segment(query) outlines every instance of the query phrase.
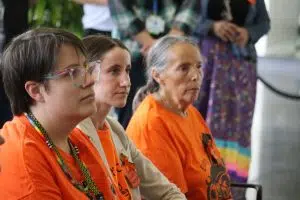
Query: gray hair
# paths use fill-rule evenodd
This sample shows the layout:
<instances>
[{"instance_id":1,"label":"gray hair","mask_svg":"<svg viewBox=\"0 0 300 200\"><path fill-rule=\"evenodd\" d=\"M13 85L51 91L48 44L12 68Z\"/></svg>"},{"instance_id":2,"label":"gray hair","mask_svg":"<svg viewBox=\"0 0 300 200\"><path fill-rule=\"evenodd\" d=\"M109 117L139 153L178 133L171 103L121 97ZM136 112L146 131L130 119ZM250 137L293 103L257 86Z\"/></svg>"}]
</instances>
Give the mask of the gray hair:
<instances>
[{"instance_id":1,"label":"gray hair","mask_svg":"<svg viewBox=\"0 0 300 200\"><path fill-rule=\"evenodd\" d=\"M190 38L189 37L181 36L165 36L161 38L160 38L151 48L148 53L146 59L146 66L147 84L139 89L134 98L133 103L133 109L134 111L137 107L143 100L148 94L153 93L159 90L159 85L153 78L151 73L154 68L158 73L162 72L166 68L168 61L168 50L175 45L181 43L190 44L198 48L198 47L197 43Z\"/></svg>"}]
</instances>

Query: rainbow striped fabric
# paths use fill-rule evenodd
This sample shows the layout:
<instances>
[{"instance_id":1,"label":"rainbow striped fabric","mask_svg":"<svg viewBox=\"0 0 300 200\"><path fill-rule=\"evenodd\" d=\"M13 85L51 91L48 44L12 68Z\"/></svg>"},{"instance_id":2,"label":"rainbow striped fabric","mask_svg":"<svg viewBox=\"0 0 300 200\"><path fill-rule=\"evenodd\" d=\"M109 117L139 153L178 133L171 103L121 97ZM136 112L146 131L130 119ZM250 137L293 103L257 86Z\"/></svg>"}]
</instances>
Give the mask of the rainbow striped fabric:
<instances>
[{"instance_id":1,"label":"rainbow striped fabric","mask_svg":"<svg viewBox=\"0 0 300 200\"><path fill-rule=\"evenodd\" d=\"M246 182L247 182L249 166L250 166L251 151L250 148L244 148L240 146L237 142L226 141L218 139L215 139L216 144L220 151L227 168L228 172L233 180L232 181L245 183Z\"/></svg>"}]
</instances>

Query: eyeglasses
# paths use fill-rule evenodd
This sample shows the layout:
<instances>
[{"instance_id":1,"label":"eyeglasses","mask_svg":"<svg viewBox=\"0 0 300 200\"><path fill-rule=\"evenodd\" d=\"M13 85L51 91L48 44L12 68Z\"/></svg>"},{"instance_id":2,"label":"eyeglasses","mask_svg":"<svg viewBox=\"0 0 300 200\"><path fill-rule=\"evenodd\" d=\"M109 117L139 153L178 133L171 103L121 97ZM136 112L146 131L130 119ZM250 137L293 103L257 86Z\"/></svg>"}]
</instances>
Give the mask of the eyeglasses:
<instances>
[{"instance_id":1,"label":"eyeglasses","mask_svg":"<svg viewBox=\"0 0 300 200\"><path fill-rule=\"evenodd\" d=\"M80 66L68 68L60 71L53 72L48 74L43 77L45 79L58 79L67 75L69 75L75 87L82 87L87 81L87 73L91 78L95 82L99 80L100 72L100 67L101 61L99 60L96 61L90 62L84 65L85 66Z\"/></svg>"}]
</instances>

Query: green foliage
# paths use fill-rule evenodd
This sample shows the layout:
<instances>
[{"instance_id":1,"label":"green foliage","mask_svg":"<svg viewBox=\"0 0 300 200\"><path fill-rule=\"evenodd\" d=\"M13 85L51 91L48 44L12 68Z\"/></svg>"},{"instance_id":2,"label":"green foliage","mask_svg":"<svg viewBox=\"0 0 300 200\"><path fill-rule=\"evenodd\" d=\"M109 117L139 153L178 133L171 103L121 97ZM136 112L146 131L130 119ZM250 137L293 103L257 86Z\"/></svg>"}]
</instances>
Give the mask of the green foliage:
<instances>
[{"instance_id":1,"label":"green foliage","mask_svg":"<svg viewBox=\"0 0 300 200\"><path fill-rule=\"evenodd\" d=\"M39 0L37 4L29 10L28 20L31 27L54 27L66 29L74 33L79 36L83 36L83 30L82 26L81 19L83 13L82 6L75 3L71 0Z\"/></svg>"}]
</instances>

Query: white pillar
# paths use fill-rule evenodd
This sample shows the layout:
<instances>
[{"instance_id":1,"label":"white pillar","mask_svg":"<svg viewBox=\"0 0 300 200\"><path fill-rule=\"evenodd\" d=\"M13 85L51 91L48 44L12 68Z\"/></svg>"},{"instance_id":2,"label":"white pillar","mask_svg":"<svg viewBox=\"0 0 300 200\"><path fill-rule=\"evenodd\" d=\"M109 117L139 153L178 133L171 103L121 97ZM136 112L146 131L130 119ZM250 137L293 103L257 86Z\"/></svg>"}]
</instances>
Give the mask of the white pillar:
<instances>
[{"instance_id":1,"label":"white pillar","mask_svg":"<svg viewBox=\"0 0 300 200\"><path fill-rule=\"evenodd\" d=\"M266 45L266 56L292 57L296 56L296 47L297 39L299 38L298 33L298 19L300 12L300 0L265 0L268 7L271 20L271 30L268 35Z\"/></svg>"}]
</instances>

